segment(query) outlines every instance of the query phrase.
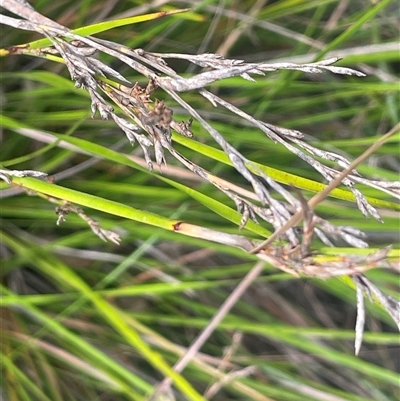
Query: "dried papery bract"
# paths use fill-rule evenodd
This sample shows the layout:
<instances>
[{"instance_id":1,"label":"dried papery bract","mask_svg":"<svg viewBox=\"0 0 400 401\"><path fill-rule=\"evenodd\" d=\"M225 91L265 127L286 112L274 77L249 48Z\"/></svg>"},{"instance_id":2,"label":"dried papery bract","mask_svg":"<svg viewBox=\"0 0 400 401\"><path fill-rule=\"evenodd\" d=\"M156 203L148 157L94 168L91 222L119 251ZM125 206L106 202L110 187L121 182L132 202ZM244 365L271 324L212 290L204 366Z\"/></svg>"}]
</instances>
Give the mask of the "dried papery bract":
<instances>
[{"instance_id":1,"label":"dried papery bract","mask_svg":"<svg viewBox=\"0 0 400 401\"><path fill-rule=\"evenodd\" d=\"M47 178L48 174L43 172L32 170L12 170L0 169L0 179L4 180L6 183L11 184L12 182L12 177L26 177L43 178Z\"/></svg>"}]
</instances>

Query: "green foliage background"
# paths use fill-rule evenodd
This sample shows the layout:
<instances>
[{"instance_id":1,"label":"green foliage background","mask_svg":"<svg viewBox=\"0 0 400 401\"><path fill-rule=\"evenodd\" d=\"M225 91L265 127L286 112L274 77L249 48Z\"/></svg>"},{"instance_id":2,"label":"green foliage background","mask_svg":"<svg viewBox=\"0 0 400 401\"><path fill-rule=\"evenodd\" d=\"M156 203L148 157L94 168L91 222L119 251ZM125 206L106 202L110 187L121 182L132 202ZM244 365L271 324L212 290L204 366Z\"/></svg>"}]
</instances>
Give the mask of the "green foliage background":
<instances>
[{"instance_id":1,"label":"green foliage background","mask_svg":"<svg viewBox=\"0 0 400 401\"><path fill-rule=\"evenodd\" d=\"M172 233L169 221L181 220L226 232L239 233L233 203L214 188L192 177L172 158L166 161L177 168L172 176L149 172L123 155L141 156L111 120L91 119L88 93L75 89L64 66L29 56L1 58L1 163L4 168L41 170L51 174L66 172L96 155L100 160L57 182L69 197L74 193L87 214L106 228L121 233L122 245L102 242L78 216L70 215L57 227L54 205L39 197L24 194L2 182L1 223L1 336L2 390L8 400L143 400L164 375L173 377L176 400L200 400L214 382L224 381L212 400L331 400L394 400L399 398L399 347L395 326L378 305L368 304L367 331L359 358L354 356L355 291L342 280L296 279L266 265L263 273L203 347L202 351L182 374L173 374L171 368L236 285L256 263L256 258L236 249ZM344 57L341 65L361 69L369 75L363 79L329 74L310 75L286 71L266 74L254 83L237 78L216 82L210 89L265 122L296 129L310 135L313 145L354 158L399 121L399 96L398 5L396 1L240 1L164 2L154 10L148 2L135 1L103 2L88 0L78 2L41 0L33 4L39 12L72 29L103 21L162 10L192 7L190 12L102 32L98 37L156 52L196 53L228 50L227 56L248 61L311 60L332 54ZM249 159L283 172L320 182L321 178L309 166L253 128L192 92L182 96ZM316 209L333 224L354 226L367 232L371 247L398 246L399 214L389 208L380 210L384 224L363 217L354 204L337 196L328 199ZM245 187L246 183L220 156L217 145L199 125L193 124L196 142L174 135L174 146L188 158L217 175ZM399 137L398 133L358 170L366 177L391 180L399 179ZM382 290L398 299L399 275L387 270L372 270L366 275ZM2 26L1 48L32 41L40 37ZM146 81L104 54L101 58L132 81ZM386 202L394 200L377 190L361 186L363 194ZM173 108L177 121L189 117L159 91L156 95ZM170 66L184 74L198 72L183 62L171 60ZM270 227L241 232L250 236L267 234ZM60 140L49 144L40 135L45 132ZM220 214L224 204L232 209L232 219ZM243 24L243 15L257 18L249 25ZM340 248L344 255L356 253L354 249ZM329 256L330 250L319 245L318 251ZM216 202L195 195L193 188ZM121 215L123 206L134 208ZM66 148L65 144L77 145L79 149ZM313 191L302 192L309 199ZM365 254L372 250L356 250Z\"/></svg>"}]
</instances>

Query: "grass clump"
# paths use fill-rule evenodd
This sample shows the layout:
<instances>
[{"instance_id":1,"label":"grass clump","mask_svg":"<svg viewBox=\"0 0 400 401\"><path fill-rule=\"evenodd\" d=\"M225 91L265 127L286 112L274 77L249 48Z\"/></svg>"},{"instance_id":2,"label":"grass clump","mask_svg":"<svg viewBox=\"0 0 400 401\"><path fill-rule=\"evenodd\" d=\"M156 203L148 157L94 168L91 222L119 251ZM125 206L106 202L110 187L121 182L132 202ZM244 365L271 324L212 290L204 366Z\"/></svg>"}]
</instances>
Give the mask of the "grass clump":
<instances>
[{"instance_id":1,"label":"grass clump","mask_svg":"<svg viewBox=\"0 0 400 401\"><path fill-rule=\"evenodd\" d=\"M137 2L135 9L119 2L114 9L100 8L98 2L86 1L77 6L42 2L37 11L26 3L9 0L3 3L2 88L5 95L1 122L4 130L1 167L2 269L2 390L8 399L179 400L287 400L291 399L388 400L398 397L397 352L399 246L398 235L398 90L396 83L395 21L391 14L394 2L382 1L362 9L345 2L242 2L236 6L232 4L182 2L185 11L166 4L163 10L152 10L150 4Z\"/></svg>"}]
</instances>

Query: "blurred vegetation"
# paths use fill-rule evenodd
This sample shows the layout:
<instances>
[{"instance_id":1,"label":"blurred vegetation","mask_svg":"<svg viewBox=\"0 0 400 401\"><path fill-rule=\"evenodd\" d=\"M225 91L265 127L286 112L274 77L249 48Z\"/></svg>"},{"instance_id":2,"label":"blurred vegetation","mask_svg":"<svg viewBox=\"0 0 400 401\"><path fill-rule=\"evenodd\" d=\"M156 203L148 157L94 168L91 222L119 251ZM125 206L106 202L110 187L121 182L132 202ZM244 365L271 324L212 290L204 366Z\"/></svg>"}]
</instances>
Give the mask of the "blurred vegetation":
<instances>
[{"instance_id":1,"label":"blurred vegetation","mask_svg":"<svg viewBox=\"0 0 400 401\"><path fill-rule=\"evenodd\" d=\"M121 234L121 245L102 241L78 215L70 214L62 224L56 225L55 205L40 197L28 195L2 181L0 254L1 260L1 327L2 397L6 400L145 400L185 351L258 259L238 249L190 237L105 212L90 203L83 210L105 228ZM210 90L264 122L302 131L313 146L354 159L399 121L399 94L398 5L397 1L298 0L254 1L58 1L40 0L33 5L42 14L72 29L99 22L158 11L191 8L189 12L102 32L98 37L153 52L197 53L208 52L248 61L311 61L336 54L344 59L339 64L366 72L366 78L288 71L272 72L251 82L236 77L211 84ZM379 305L367 302L366 333L359 357L354 357L355 291L344 278L296 278L266 264L262 273L210 337L187 368L175 377L173 391L158 395L157 400L354 400L386 401L399 399L399 337L394 323ZM114 122L91 117L89 94L74 87L64 65L31 56L1 57L1 167L9 169L26 169L65 174L56 184L165 218L181 220L233 234L256 235L211 210L208 204L164 180L163 169L150 172L107 150L141 158L140 148L132 146ZM260 164L323 183L316 171L279 144L273 144L263 133L220 108L215 108L195 91L181 95L244 156ZM365 232L371 248L400 247L398 211L379 208L384 224L364 217L352 202L330 197L317 207L318 213L334 225L350 225ZM392 181L399 179L399 132L357 169L366 178ZM174 147L188 158L216 175L246 188L250 187L234 168L208 156L191 142L174 134ZM235 209L233 202L215 188L188 173L176 160L167 157L168 167L177 167L168 179L183 184ZM399 275L391 270L375 269L365 273L381 290L399 300ZM38 35L2 26L0 49L42 38ZM104 53L98 57L133 82L146 83L145 79ZM219 149L215 142L196 121L192 128L197 142ZM394 203L393 197L364 185L358 186L365 196ZM168 65L183 75L201 72L183 61L171 60ZM177 121L190 117L179 105L167 99ZM368 254L372 251L342 247L339 252ZM49 144L42 133L49 133L60 140ZM318 251L329 256L330 250L317 243ZM67 147L66 143L79 144L80 150ZM314 193L301 191L308 200ZM155 96L166 99L161 90Z\"/></svg>"}]
</instances>

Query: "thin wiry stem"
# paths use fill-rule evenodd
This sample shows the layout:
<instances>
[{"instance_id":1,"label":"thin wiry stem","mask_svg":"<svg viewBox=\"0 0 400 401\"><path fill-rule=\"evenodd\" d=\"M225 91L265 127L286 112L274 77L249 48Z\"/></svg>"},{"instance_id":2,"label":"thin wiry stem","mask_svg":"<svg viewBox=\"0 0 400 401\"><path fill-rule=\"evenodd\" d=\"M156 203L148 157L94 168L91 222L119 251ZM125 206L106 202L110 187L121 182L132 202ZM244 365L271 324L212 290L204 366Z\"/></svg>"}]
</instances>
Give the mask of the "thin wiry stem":
<instances>
[{"instance_id":1,"label":"thin wiry stem","mask_svg":"<svg viewBox=\"0 0 400 401\"><path fill-rule=\"evenodd\" d=\"M196 355L197 353L214 331L219 324L226 316L232 308L247 289L261 273L264 267L264 263L260 261L255 265L220 307L217 312L202 332L198 336L191 345L183 357L174 365L173 369L177 372L182 372L187 365ZM158 395L168 390L168 389L172 382L170 378L165 378L159 385L150 399L155 400Z\"/></svg>"}]
</instances>

